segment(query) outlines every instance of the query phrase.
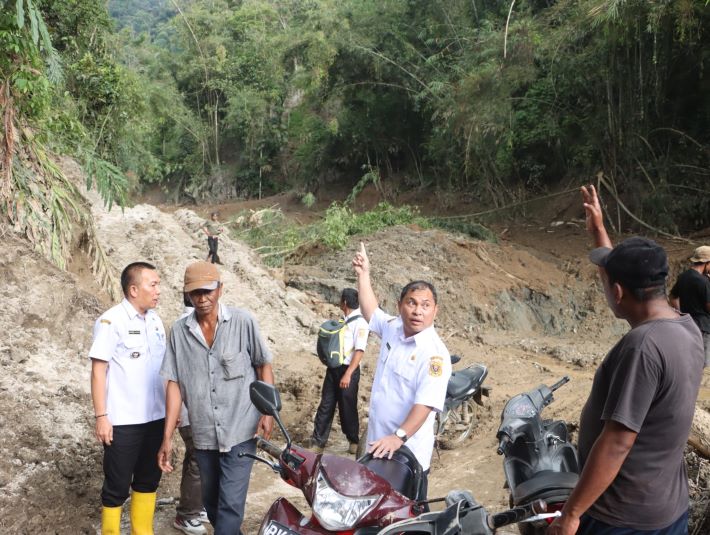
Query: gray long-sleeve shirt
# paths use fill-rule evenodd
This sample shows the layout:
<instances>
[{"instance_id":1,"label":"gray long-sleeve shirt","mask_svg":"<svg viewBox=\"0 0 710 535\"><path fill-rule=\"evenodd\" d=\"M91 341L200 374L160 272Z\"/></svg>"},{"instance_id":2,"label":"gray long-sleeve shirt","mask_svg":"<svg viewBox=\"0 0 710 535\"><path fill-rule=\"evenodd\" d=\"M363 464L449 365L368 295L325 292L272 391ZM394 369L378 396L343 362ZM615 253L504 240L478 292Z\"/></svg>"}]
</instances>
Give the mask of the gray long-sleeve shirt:
<instances>
[{"instance_id":1,"label":"gray long-sleeve shirt","mask_svg":"<svg viewBox=\"0 0 710 535\"><path fill-rule=\"evenodd\" d=\"M232 447L253 437L260 415L249 399L249 385L257 378L255 368L271 362L272 356L260 335L256 321L250 313L242 309L220 305L216 332L212 348L208 347L194 313L176 321L172 328L160 373L163 378L178 383L183 400L187 408L196 449L230 451Z\"/></svg>"}]
</instances>

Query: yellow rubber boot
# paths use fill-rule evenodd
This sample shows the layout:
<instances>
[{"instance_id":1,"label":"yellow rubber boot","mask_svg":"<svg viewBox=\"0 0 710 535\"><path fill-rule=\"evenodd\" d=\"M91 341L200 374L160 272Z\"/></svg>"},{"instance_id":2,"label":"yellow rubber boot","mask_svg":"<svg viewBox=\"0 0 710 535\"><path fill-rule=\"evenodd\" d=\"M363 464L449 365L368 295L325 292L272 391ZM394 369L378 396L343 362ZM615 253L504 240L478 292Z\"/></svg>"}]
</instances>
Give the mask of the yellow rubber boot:
<instances>
[{"instance_id":1,"label":"yellow rubber boot","mask_svg":"<svg viewBox=\"0 0 710 535\"><path fill-rule=\"evenodd\" d=\"M134 491L132 493L130 513L131 529L131 535L153 535L153 520L156 501L156 493L145 493Z\"/></svg>"},{"instance_id":2,"label":"yellow rubber boot","mask_svg":"<svg viewBox=\"0 0 710 535\"><path fill-rule=\"evenodd\" d=\"M102 506L101 524L102 526L101 531L102 535L120 535L120 524L122 508L121 506L111 507Z\"/></svg>"}]
</instances>

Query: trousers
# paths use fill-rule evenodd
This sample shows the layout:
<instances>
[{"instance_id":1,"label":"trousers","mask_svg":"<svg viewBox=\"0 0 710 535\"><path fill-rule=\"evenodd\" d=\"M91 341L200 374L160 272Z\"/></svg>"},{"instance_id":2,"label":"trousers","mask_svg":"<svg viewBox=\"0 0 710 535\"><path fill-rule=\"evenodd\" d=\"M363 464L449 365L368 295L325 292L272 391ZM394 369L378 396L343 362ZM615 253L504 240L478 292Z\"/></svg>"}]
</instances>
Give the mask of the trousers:
<instances>
[{"instance_id":1,"label":"trousers","mask_svg":"<svg viewBox=\"0 0 710 535\"><path fill-rule=\"evenodd\" d=\"M180 500L175 512L188 519L198 518L203 508L201 490L201 484L199 468L195 455L195 449L192 437L191 427L187 425L178 429L185 445L185 454L183 460L180 487Z\"/></svg>"},{"instance_id":2,"label":"trousers","mask_svg":"<svg viewBox=\"0 0 710 535\"><path fill-rule=\"evenodd\" d=\"M250 439L235 446L228 452L221 452L217 450L205 450L195 449L195 455L199 466L202 489L202 500L209 519L214 529L214 535L235 535L241 532L241 527L244 517L245 505L253 459L246 457L238 457L240 452L255 454L256 450L256 439Z\"/></svg>"},{"instance_id":3,"label":"trousers","mask_svg":"<svg viewBox=\"0 0 710 535\"><path fill-rule=\"evenodd\" d=\"M156 491L160 481L162 473L157 462L157 454L161 446L163 437L164 418L143 424L113 426L113 440L111 445L104 445L104 456L103 460L104 480L101 495L102 506L115 507L123 505L128 497L131 488L137 492L151 493Z\"/></svg>"},{"instance_id":4,"label":"trousers","mask_svg":"<svg viewBox=\"0 0 710 535\"><path fill-rule=\"evenodd\" d=\"M359 367L353 372L349 386L345 389L340 388L340 381L348 368L347 364L336 368L327 368L326 373L322 387L321 400L315 416L313 438L319 446L324 447L328 439L337 405L342 430L351 444L357 444L359 440L359 421L357 407L357 402L360 373Z\"/></svg>"}]
</instances>

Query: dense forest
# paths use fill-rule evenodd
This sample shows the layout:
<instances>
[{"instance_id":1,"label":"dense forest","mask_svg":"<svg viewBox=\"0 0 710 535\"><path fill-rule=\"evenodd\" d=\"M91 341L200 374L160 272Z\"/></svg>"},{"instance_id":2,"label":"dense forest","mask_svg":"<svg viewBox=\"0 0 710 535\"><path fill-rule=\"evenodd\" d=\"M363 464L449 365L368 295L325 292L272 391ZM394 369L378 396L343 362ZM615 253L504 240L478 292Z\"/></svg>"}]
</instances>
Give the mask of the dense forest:
<instances>
[{"instance_id":1,"label":"dense forest","mask_svg":"<svg viewBox=\"0 0 710 535\"><path fill-rule=\"evenodd\" d=\"M644 223L667 232L685 232L710 225L710 77L710 3L706 0L115 0L2 0L0 19L0 107L4 124L0 148L0 202L5 219L61 264L73 223L87 218L73 186L56 163L59 155L73 156L108 203L125 203L128 193L154 183L173 193L174 201L257 197L288 189L315 195L335 185L358 189L369 183L387 184L391 190L454 191L484 207L505 206L594 178L615 207L614 222L625 228Z\"/></svg>"}]
</instances>

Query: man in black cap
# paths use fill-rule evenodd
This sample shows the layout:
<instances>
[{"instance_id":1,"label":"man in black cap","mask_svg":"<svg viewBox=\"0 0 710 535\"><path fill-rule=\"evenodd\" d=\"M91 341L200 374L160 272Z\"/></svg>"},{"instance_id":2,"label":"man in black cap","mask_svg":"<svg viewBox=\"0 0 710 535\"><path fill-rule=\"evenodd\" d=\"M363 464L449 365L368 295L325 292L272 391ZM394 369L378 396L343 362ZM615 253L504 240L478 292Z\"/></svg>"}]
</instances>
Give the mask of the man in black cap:
<instances>
[{"instance_id":1,"label":"man in black cap","mask_svg":"<svg viewBox=\"0 0 710 535\"><path fill-rule=\"evenodd\" d=\"M598 247L589 254L592 262L598 265L607 302L614 315L629 322L631 329L609 352L596 372L591 392L580 417L579 454L582 471L578 484L565 505L561 515L546 532L552 535L629 535L633 534L676 535L687 534L689 498L683 453L691 425L703 367L703 347L699 330L689 315L679 313L667 303L665 282L669 269L665 251L652 240L636 237L625 240L613 248L603 224L601 208L594 187L582 188L588 230Z\"/></svg>"}]
</instances>

